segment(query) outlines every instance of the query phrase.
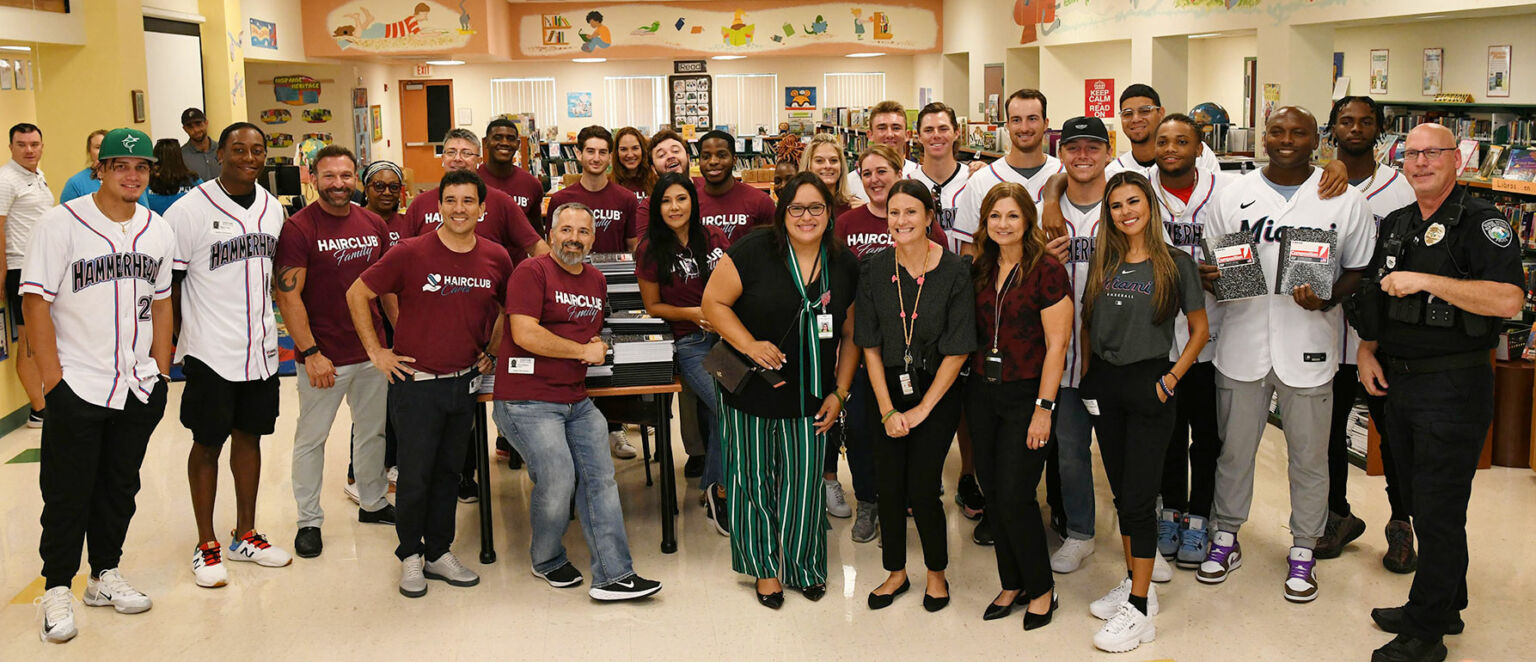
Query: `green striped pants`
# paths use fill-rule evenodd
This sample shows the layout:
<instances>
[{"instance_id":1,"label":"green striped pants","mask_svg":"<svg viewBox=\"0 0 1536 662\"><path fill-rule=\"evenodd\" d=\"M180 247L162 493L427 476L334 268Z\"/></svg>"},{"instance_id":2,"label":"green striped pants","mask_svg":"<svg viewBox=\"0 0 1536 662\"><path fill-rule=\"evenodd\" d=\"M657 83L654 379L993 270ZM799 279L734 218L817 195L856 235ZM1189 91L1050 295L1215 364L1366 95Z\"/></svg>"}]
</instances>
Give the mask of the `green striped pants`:
<instances>
[{"instance_id":1,"label":"green striped pants","mask_svg":"<svg viewBox=\"0 0 1536 662\"><path fill-rule=\"evenodd\" d=\"M718 411L722 448L726 449L725 464L733 571L759 578L780 577L779 556L783 554L783 582L790 587L806 587L827 582L827 523L821 477L826 437L815 432L812 418L781 419L756 417L722 403Z\"/></svg>"}]
</instances>

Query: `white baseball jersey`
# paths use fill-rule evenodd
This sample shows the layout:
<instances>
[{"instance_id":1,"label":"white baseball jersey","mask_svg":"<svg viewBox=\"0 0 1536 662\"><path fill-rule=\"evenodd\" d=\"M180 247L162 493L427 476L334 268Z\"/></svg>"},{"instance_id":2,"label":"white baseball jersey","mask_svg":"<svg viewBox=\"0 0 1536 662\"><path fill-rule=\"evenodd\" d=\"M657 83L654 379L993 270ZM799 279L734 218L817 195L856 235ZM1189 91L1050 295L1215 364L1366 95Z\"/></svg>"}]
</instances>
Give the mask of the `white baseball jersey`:
<instances>
[{"instance_id":1,"label":"white baseball jersey","mask_svg":"<svg viewBox=\"0 0 1536 662\"><path fill-rule=\"evenodd\" d=\"M229 198L215 179L198 186L167 209L166 218L177 235L174 269L187 272L181 287L181 332L176 354L178 361L190 355L203 362L228 381L263 380L276 374L278 363L277 331L270 293L273 263L284 214L280 202L262 187L256 186L256 199L248 210Z\"/></svg>"},{"instance_id":2,"label":"white baseball jersey","mask_svg":"<svg viewBox=\"0 0 1536 662\"><path fill-rule=\"evenodd\" d=\"M1155 165L1149 166L1142 166L1134 157L1132 151L1128 150L1106 166L1105 174L1106 178L1125 170L1133 170L1141 172L1150 177L1151 172L1157 169ZM1199 172L1220 172L1220 165L1212 150L1209 146L1204 146L1196 159L1195 166Z\"/></svg>"},{"instance_id":3,"label":"white baseball jersey","mask_svg":"<svg viewBox=\"0 0 1536 662\"><path fill-rule=\"evenodd\" d=\"M846 176L843 188L847 197L868 200L863 184L856 165ZM901 179L913 177L913 172L920 170L920 164L911 160L905 160L901 172Z\"/></svg>"},{"instance_id":4,"label":"white baseball jersey","mask_svg":"<svg viewBox=\"0 0 1536 662\"><path fill-rule=\"evenodd\" d=\"M41 170L34 172L27 170L13 160L0 167L0 216L5 216L6 247L5 251L9 269L20 269L30 240L32 228L45 212L54 206L54 197Z\"/></svg>"},{"instance_id":5,"label":"white baseball jersey","mask_svg":"<svg viewBox=\"0 0 1536 662\"><path fill-rule=\"evenodd\" d=\"M1383 218L1395 211L1416 202L1415 193L1406 179L1399 171L1388 165L1378 164L1376 171L1371 178L1354 187L1366 196L1377 229ZM1342 364L1355 365L1360 339L1355 329L1346 322L1343 326Z\"/></svg>"},{"instance_id":6,"label":"white baseball jersey","mask_svg":"<svg viewBox=\"0 0 1536 662\"><path fill-rule=\"evenodd\" d=\"M1081 334L1082 328L1082 305L1097 233L1101 218L1101 204L1097 204L1087 211L1079 210L1063 193L1059 204L1070 242L1066 270L1074 292L1074 322L1066 356L1066 363L1061 383L1061 387L1076 388L1080 385L1084 357Z\"/></svg>"},{"instance_id":7,"label":"white baseball jersey","mask_svg":"<svg viewBox=\"0 0 1536 662\"><path fill-rule=\"evenodd\" d=\"M1216 201L1222 189L1238 178L1235 174L1197 170L1194 189L1187 203L1163 188L1160 169L1154 167L1149 170L1151 183L1159 198L1164 226L1165 242L1189 253L1198 264L1205 258L1200 243L1204 235L1205 221L1212 216ZM1205 292L1205 307L1209 328L1209 340L1198 356L1198 361L1206 362L1214 359L1216 342L1221 324L1221 311L1213 294ZM1170 360L1177 362L1189 340L1187 319L1181 309L1177 315L1174 327L1175 341L1170 353Z\"/></svg>"},{"instance_id":8,"label":"white baseball jersey","mask_svg":"<svg viewBox=\"0 0 1536 662\"><path fill-rule=\"evenodd\" d=\"M945 232L948 241L946 247L951 252L958 253L961 242L952 231L956 214L958 198L965 185L970 173L968 165L964 163L957 163L955 171L945 181L939 182L932 180L920 167L913 173L912 178L926 185L931 192L937 186L941 193L934 201L938 209L938 220L941 227Z\"/></svg>"},{"instance_id":9,"label":"white baseball jersey","mask_svg":"<svg viewBox=\"0 0 1536 662\"><path fill-rule=\"evenodd\" d=\"M1223 330L1218 338L1214 365L1222 374L1239 381L1259 381L1272 369L1284 384L1301 389L1327 384L1339 366L1341 310L1315 311L1304 310L1289 293L1222 302ZM1288 201L1265 180L1262 169L1251 172L1225 188L1220 194L1212 216L1205 222L1206 234L1217 236L1240 231L1253 232L1267 284L1276 282L1281 229L1289 226L1338 231L1338 244L1333 248L1336 273L1366 267L1374 251L1375 227L1364 195L1352 189L1333 199L1320 199L1317 190L1322 170L1316 167Z\"/></svg>"},{"instance_id":10,"label":"white baseball jersey","mask_svg":"<svg viewBox=\"0 0 1536 662\"><path fill-rule=\"evenodd\" d=\"M151 302L171 296L171 262L175 240L171 227L160 217L142 206L134 205L134 216L125 226L108 219L99 210L89 194L47 211L36 223L22 270L21 294L37 294L50 303L63 379L83 401L121 411L130 393L142 403L149 400L160 370L149 354L153 336Z\"/></svg>"},{"instance_id":11,"label":"white baseball jersey","mask_svg":"<svg viewBox=\"0 0 1536 662\"><path fill-rule=\"evenodd\" d=\"M1043 188L1052 175L1065 171L1059 159L1046 154L1046 161L1035 175L1027 179L1006 163L1005 159L996 159L986 167L972 173L959 195L955 220L952 235L958 235L960 243L970 243L980 224L980 207L985 196L996 184L1004 182L1014 182L1024 185L1038 206L1040 202Z\"/></svg>"}]
</instances>

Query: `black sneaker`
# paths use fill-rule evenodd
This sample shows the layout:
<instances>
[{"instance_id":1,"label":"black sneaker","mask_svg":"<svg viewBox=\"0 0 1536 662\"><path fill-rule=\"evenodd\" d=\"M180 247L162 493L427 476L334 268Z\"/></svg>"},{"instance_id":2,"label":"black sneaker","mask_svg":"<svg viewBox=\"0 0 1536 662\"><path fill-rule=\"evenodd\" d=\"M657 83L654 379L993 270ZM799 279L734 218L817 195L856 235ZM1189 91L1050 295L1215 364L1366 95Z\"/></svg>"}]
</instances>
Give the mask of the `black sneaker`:
<instances>
[{"instance_id":1,"label":"black sneaker","mask_svg":"<svg viewBox=\"0 0 1536 662\"><path fill-rule=\"evenodd\" d=\"M565 588L582 584L583 576L571 563L567 563L547 573L540 573L535 569L532 574L547 581L553 588Z\"/></svg>"},{"instance_id":2,"label":"black sneaker","mask_svg":"<svg viewBox=\"0 0 1536 662\"><path fill-rule=\"evenodd\" d=\"M683 470L683 476L686 478L696 478L701 477L704 471L706 463L706 456L698 455L690 455L686 461Z\"/></svg>"},{"instance_id":3,"label":"black sneaker","mask_svg":"<svg viewBox=\"0 0 1536 662\"><path fill-rule=\"evenodd\" d=\"M26 421L26 427L34 429L42 428L44 424L45 415L43 410L30 409L28 417Z\"/></svg>"},{"instance_id":4,"label":"black sneaker","mask_svg":"<svg viewBox=\"0 0 1536 662\"><path fill-rule=\"evenodd\" d=\"M1400 634L1387 644L1375 650L1371 658L1372 662L1440 662L1446 659L1448 651L1442 640L1431 641L1417 638L1404 634Z\"/></svg>"},{"instance_id":5,"label":"black sneaker","mask_svg":"<svg viewBox=\"0 0 1536 662\"><path fill-rule=\"evenodd\" d=\"M498 435L495 442L495 448L496 454L499 459L509 459L511 455L515 451L510 443L505 437Z\"/></svg>"},{"instance_id":6,"label":"black sneaker","mask_svg":"<svg viewBox=\"0 0 1536 662\"><path fill-rule=\"evenodd\" d=\"M980 489L974 474L964 474L959 477L955 500L957 505L961 507L962 514L968 519L976 520L981 517L985 504L985 498Z\"/></svg>"},{"instance_id":7,"label":"black sneaker","mask_svg":"<svg viewBox=\"0 0 1536 662\"><path fill-rule=\"evenodd\" d=\"M479 487L476 481L468 476L463 476L458 488L458 502L466 504L479 502Z\"/></svg>"},{"instance_id":8,"label":"black sneaker","mask_svg":"<svg viewBox=\"0 0 1536 662\"><path fill-rule=\"evenodd\" d=\"M991 531L991 527L988 519L984 515L977 524L973 532L973 543L983 546L991 546L995 544L995 540Z\"/></svg>"},{"instance_id":9,"label":"black sneaker","mask_svg":"<svg viewBox=\"0 0 1536 662\"><path fill-rule=\"evenodd\" d=\"M1365 522L1352 514L1341 516L1329 511L1327 518L1324 535L1318 539L1314 548L1314 556L1319 559L1331 559L1340 556L1345 546L1362 535L1366 529Z\"/></svg>"},{"instance_id":10,"label":"black sneaker","mask_svg":"<svg viewBox=\"0 0 1536 662\"><path fill-rule=\"evenodd\" d=\"M718 484L707 486L705 490L706 504L709 516L717 532L724 536L730 536L730 524L726 498L717 492Z\"/></svg>"},{"instance_id":11,"label":"black sneaker","mask_svg":"<svg viewBox=\"0 0 1536 662\"><path fill-rule=\"evenodd\" d=\"M510 450L510 454L507 460L508 469L515 470L522 468L524 464L524 461L522 457L515 447Z\"/></svg>"},{"instance_id":12,"label":"black sneaker","mask_svg":"<svg viewBox=\"0 0 1536 662\"><path fill-rule=\"evenodd\" d=\"M599 586L595 586L589 589L589 596L594 599L602 601L616 601L643 598L652 595L661 590L662 586L659 582L642 578L637 574L633 574L626 578Z\"/></svg>"},{"instance_id":13,"label":"black sneaker","mask_svg":"<svg viewBox=\"0 0 1536 662\"><path fill-rule=\"evenodd\" d=\"M1382 631L1394 634L1402 634L1407 627L1406 622L1405 606L1372 609L1370 613L1371 618ZM1445 634L1452 635L1459 635L1463 633L1465 628L1465 623L1458 613L1448 625Z\"/></svg>"},{"instance_id":14,"label":"black sneaker","mask_svg":"<svg viewBox=\"0 0 1536 662\"><path fill-rule=\"evenodd\" d=\"M358 521L361 523L396 525L396 510L394 505L390 504L386 504L385 506L375 511L367 511L360 508L358 512Z\"/></svg>"},{"instance_id":15,"label":"black sneaker","mask_svg":"<svg viewBox=\"0 0 1536 662\"><path fill-rule=\"evenodd\" d=\"M297 555L303 558L314 558L319 556L323 549L323 542L320 527L301 527L297 533L294 544L294 550Z\"/></svg>"}]
</instances>

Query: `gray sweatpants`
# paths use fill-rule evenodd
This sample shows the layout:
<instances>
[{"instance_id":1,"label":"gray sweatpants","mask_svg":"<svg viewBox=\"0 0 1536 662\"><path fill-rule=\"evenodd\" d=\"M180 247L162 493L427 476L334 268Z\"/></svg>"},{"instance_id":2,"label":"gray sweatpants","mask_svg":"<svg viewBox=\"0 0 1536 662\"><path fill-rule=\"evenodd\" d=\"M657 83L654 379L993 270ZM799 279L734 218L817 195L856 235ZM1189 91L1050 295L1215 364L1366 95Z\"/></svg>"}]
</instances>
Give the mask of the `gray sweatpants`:
<instances>
[{"instance_id":1,"label":"gray sweatpants","mask_svg":"<svg viewBox=\"0 0 1536 662\"><path fill-rule=\"evenodd\" d=\"M1219 433L1223 441L1216 477L1212 519L1216 529L1236 534L1249 515L1252 502L1256 453L1267 422L1272 394L1277 394L1288 451L1288 471L1291 507L1290 525L1294 546L1312 549L1324 532L1328 505L1328 475L1327 450L1331 417L1332 381L1316 387L1296 388L1285 385L1272 370L1263 380L1250 382L1238 381L1218 372L1216 376Z\"/></svg>"},{"instance_id":2,"label":"gray sweatpants","mask_svg":"<svg viewBox=\"0 0 1536 662\"><path fill-rule=\"evenodd\" d=\"M384 463L387 380L367 361L336 368L335 385L321 390L310 385L303 363L298 363L297 381L300 409L295 434L292 467L292 484L298 512L298 527L322 526L324 515L319 496L323 480L325 444L344 396L351 411L353 466L362 509L373 512L387 505L387 478Z\"/></svg>"}]
</instances>

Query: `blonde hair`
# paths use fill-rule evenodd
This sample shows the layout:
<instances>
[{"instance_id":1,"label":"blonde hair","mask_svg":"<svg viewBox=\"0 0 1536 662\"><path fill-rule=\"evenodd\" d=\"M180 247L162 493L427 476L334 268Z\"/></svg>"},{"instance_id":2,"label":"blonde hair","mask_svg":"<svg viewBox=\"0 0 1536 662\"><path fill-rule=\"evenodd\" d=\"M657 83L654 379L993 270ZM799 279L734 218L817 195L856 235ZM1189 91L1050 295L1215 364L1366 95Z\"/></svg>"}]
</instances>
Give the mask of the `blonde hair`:
<instances>
[{"instance_id":1,"label":"blonde hair","mask_svg":"<svg viewBox=\"0 0 1536 662\"><path fill-rule=\"evenodd\" d=\"M810 141L806 144L800 156L798 170L802 172L810 172L815 153L823 145L832 147L835 154L839 171L845 175L849 170L842 141L834 133L818 133L811 137ZM834 206L845 206L852 203L844 189L844 177L838 177L834 183L828 187L831 191Z\"/></svg>"},{"instance_id":2,"label":"blonde hair","mask_svg":"<svg viewBox=\"0 0 1536 662\"><path fill-rule=\"evenodd\" d=\"M895 149L888 145L878 143L870 145L859 154L854 164L856 170L861 168L863 161L872 156L880 157L888 161L899 177L904 167L904 159Z\"/></svg>"}]
</instances>

